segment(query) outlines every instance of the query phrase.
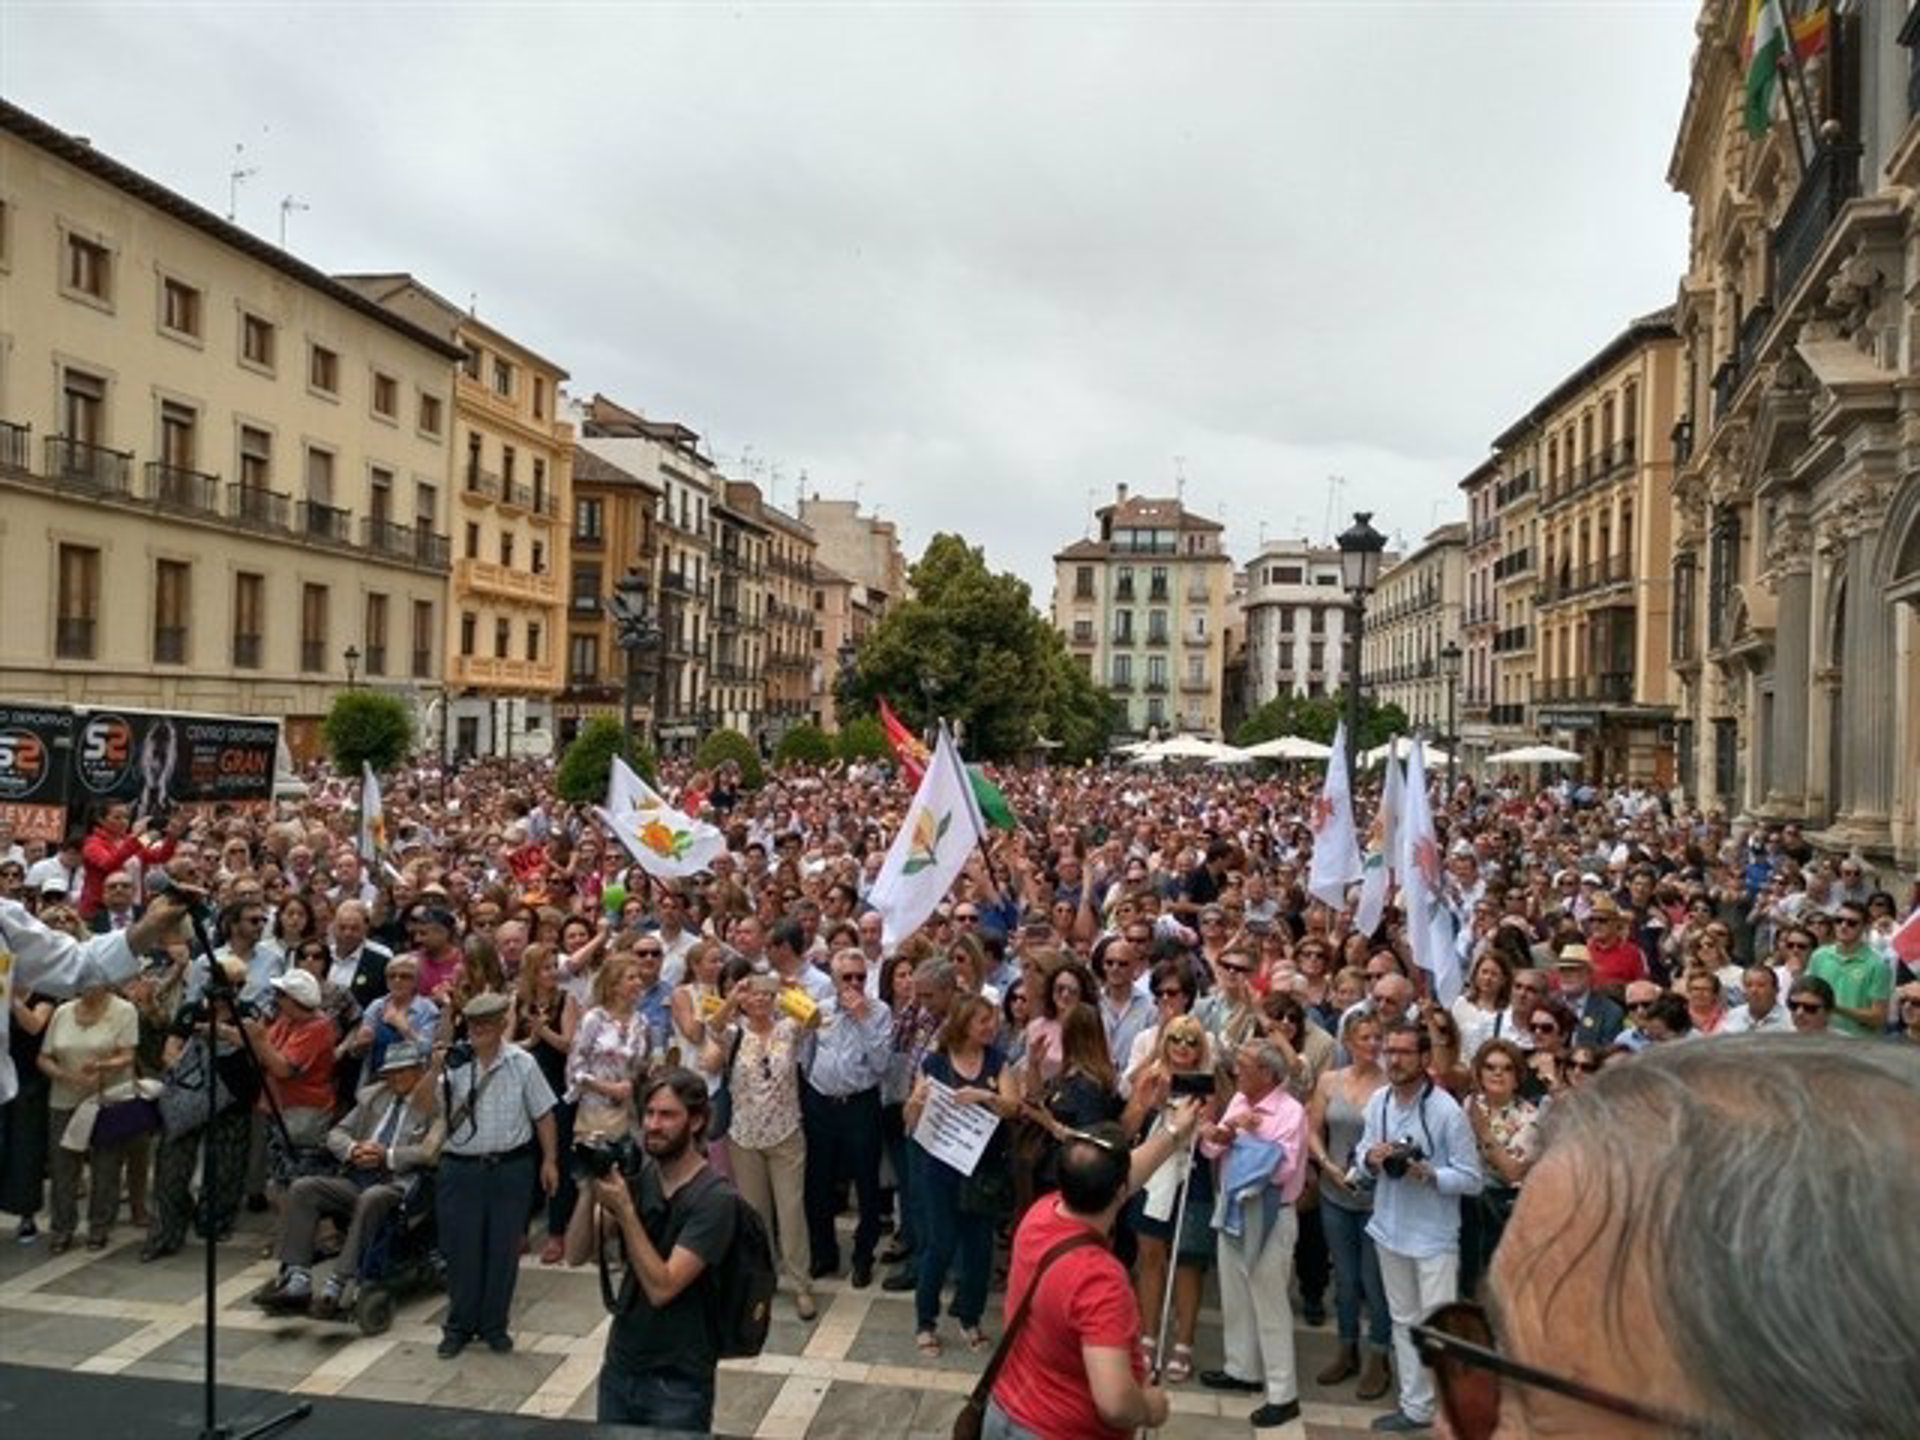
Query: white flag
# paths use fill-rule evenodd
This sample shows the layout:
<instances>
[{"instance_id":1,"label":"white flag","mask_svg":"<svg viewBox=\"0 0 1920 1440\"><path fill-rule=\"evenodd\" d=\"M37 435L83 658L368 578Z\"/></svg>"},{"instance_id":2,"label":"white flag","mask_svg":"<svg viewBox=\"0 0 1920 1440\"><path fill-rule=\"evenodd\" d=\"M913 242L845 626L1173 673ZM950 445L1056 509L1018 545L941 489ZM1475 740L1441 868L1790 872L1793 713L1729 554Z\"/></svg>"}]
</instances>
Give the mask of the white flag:
<instances>
[{"instance_id":1,"label":"white flag","mask_svg":"<svg viewBox=\"0 0 1920 1440\"><path fill-rule=\"evenodd\" d=\"M614 834L637 863L651 875L663 878L682 878L706 870L714 858L726 850L725 835L713 825L692 818L674 808L619 756L613 757L607 804L596 811L602 823Z\"/></svg>"},{"instance_id":2,"label":"white flag","mask_svg":"<svg viewBox=\"0 0 1920 1440\"><path fill-rule=\"evenodd\" d=\"M985 829L966 773L951 740L943 727L933 756L869 894L869 904L883 916L883 945L890 949L919 929L952 885L976 847L981 844Z\"/></svg>"},{"instance_id":3,"label":"white flag","mask_svg":"<svg viewBox=\"0 0 1920 1440\"><path fill-rule=\"evenodd\" d=\"M363 760L362 792L360 801L357 850L362 859L370 864L378 860L386 847L386 834L383 801L378 782L369 762Z\"/></svg>"},{"instance_id":4,"label":"white flag","mask_svg":"<svg viewBox=\"0 0 1920 1440\"><path fill-rule=\"evenodd\" d=\"M1442 1005L1449 1005L1461 993L1462 984L1451 913L1439 897L1442 878L1441 858L1427 792L1423 743L1416 737L1408 755L1399 869L1408 939L1416 965L1430 974L1433 992Z\"/></svg>"},{"instance_id":5,"label":"white flag","mask_svg":"<svg viewBox=\"0 0 1920 1440\"><path fill-rule=\"evenodd\" d=\"M1395 757L1398 740L1389 744L1385 760L1385 775L1381 798L1371 824L1364 859L1361 891L1353 926L1359 934L1370 936L1379 926L1389 895L1391 874L1398 860L1398 842L1402 784L1400 763Z\"/></svg>"},{"instance_id":6,"label":"white flag","mask_svg":"<svg viewBox=\"0 0 1920 1440\"><path fill-rule=\"evenodd\" d=\"M1363 863L1356 837L1349 785L1344 722L1337 727L1322 793L1315 807L1312 824L1314 837L1308 887L1310 895L1337 911L1344 908L1348 886L1363 876Z\"/></svg>"}]
</instances>

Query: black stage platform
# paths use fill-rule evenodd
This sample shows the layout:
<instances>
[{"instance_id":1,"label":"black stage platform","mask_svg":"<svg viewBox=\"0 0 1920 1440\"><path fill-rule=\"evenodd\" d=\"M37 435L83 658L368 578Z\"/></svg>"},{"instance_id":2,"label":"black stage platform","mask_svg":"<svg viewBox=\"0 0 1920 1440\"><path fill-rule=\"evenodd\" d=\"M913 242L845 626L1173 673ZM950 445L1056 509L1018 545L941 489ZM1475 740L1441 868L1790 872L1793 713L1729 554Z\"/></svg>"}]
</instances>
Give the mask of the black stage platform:
<instances>
[{"instance_id":1,"label":"black stage platform","mask_svg":"<svg viewBox=\"0 0 1920 1440\"><path fill-rule=\"evenodd\" d=\"M199 1435L203 1419L202 1391L197 1385L143 1378L93 1375L0 1364L0 1437L82 1437L86 1440L188 1440ZM316 1396L313 1415L279 1434L289 1440L518 1440L638 1440L668 1434L648 1428L598 1425L585 1422L542 1420L508 1414ZM284 1410L298 1397L254 1389L220 1386L218 1419L237 1432Z\"/></svg>"}]
</instances>

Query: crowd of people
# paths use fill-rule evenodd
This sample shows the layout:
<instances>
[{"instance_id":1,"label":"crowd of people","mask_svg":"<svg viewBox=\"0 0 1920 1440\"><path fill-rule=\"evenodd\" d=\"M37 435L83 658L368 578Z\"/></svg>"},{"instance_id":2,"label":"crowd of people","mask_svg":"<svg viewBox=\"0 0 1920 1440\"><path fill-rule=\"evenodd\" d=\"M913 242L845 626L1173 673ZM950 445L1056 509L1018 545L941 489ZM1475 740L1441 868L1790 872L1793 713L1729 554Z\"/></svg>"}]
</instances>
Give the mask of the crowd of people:
<instances>
[{"instance_id":1,"label":"crowd of people","mask_svg":"<svg viewBox=\"0 0 1920 1440\"><path fill-rule=\"evenodd\" d=\"M276 1211L265 1309L330 1319L351 1311L380 1233L408 1208L431 1212L450 1297L439 1354L509 1349L519 1257L580 1262L618 1232L642 1300L611 1339L601 1416L701 1428L711 1419L714 1348L681 1322L733 1232L706 1174L727 1178L772 1235L786 1304L810 1322L824 1277L911 1293L919 1352L993 1350L989 1294L1003 1277L1010 1312L1030 1288L1038 1320L1008 1345L985 1417L989 1435L1117 1436L1166 1416L1167 1388L1191 1383L1248 1397L1256 1428L1299 1423L1294 1327L1332 1324L1337 1346L1317 1382L1392 1405L1375 1429L1422 1430L1436 1415L1426 1319L1482 1295L1557 1118L1607 1071L1753 1031L1920 1048L1920 972L1892 948L1920 886L1875 878L1858 856L1820 854L1795 825L1734 825L1640 785L1435 784L1434 805L1464 992L1446 1004L1412 958L1395 909L1372 935L1306 892L1319 776L1159 775L1121 767L1010 771L998 777L1021 826L995 834L919 932L891 946L867 897L911 792L885 764L786 769L749 791L734 772L668 771L661 788L724 830L728 848L698 877L653 880L584 808L558 803L546 768L518 761L388 778L386 852L363 857L355 846L358 785L316 773L308 796L274 811L145 817L110 804L61 845L24 844L0 828L0 919L78 938L125 934L139 968L65 995L16 982L7 1007L14 1091L0 1114L0 1201L26 1243L104 1248L125 1215L156 1262L197 1234L230 1235L242 1208ZM934 1101L985 1110L1000 1123L967 1174L925 1141L921 1120ZM200 954L162 884L208 896L214 954ZM1197 1319L1210 1278L1225 1321L1220 1353L1203 1353ZM650 1157L638 1195L593 1156ZM1054 1254L1075 1229L1112 1225L1099 1254Z\"/></svg>"}]
</instances>

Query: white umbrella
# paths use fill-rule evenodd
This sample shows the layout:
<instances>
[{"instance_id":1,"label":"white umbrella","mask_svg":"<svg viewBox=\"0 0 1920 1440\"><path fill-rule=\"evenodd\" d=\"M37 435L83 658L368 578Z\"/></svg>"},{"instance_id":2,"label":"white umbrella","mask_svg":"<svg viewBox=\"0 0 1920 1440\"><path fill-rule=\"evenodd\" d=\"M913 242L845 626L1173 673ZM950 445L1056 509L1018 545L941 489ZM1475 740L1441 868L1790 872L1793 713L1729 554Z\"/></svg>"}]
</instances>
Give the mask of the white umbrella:
<instances>
[{"instance_id":1,"label":"white umbrella","mask_svg":"<svg viewBox=\"0 0 1920 1440\"><path fill-rule=\"evenodd\" d=\"M1245 752L1248 756L1258 759L1293 760L1324 760L1331 755L1331 747L1301 736L1283 736L1248 747Z\"/></svg>"},{"instance_id":2,"label":"white umbrella","mask_svg":"<svg viewBox=\"0 0 1920 1440\"><path fill-rule=\"evenodd\" d=\"M1176 735L1160 742L1139 753L1142 758L1149 756L1162 760L1185 759L1210 760L1238 756L1242 753L1232 747L1191 735Z\"/></svg>"},{"instance_id":3,"label":"white umbrella","mask_svg":"<svg viewBox=\"0 0 1920 1440\"><path fill-rule=\"evenodd\" d=\"M1210 766L1228 767L1251 764L1255 757L1248 751L1228 746L1222 748L1226 752L1215 756L1207 762Z\"/></svg>"},{"instance_id":4,"label":"white umbrella","mask_svg":"<svg viewBox=\"0 0 1920 1440\"><path fill-rule=\"evenodd\" d=\"M1363 753L1362 764L1369 768L1383 764L1389 752L1390 745L1383 745ZM1445 765L1452 759L1447 753L1435 746L1428 745L1422 750L1426 765ZM1404 761L1411 751L1411 739L1400 737L1390 743L1394 758Z\"/></svg>"},{"instance_id":5,"label":"white umbrella","mask_svg":"<svg viewBox=\"0 0 1920 1440\"><path fill-rule=\"evenodd\" d=\"M1531 745L1487 756L1487 763L1524 765L1580 763L1584 757L1577 753L1550 745Z\"/></svg>"}]
</instances>

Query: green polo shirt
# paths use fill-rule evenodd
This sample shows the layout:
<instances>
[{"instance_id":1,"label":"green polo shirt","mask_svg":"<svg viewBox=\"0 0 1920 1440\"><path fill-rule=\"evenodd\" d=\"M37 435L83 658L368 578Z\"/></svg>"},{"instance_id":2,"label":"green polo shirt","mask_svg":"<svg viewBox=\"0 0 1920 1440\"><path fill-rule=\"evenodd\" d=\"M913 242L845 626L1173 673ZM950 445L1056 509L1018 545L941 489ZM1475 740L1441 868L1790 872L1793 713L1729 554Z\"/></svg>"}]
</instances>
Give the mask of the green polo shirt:
<instances>
[{"instance_id":1,"label":"green polo shirt","mask_svg":"<svg viewBox=\"0 0 1920 1440\"><path fill-rule=\"evenodd\" d=\"M1892 971L1885 958L1864 942L1850 955L1831 944L1816 949L1808 963L1806 975L1824 980L1832 988L1837 1006L1859 1008L1890 999L1893 986ZM1830 1028L1849 1035L1867 1037L1875 1033L1851 1018L1835 1013L1830 1020Z\"/></svg>"}]
</instances>

